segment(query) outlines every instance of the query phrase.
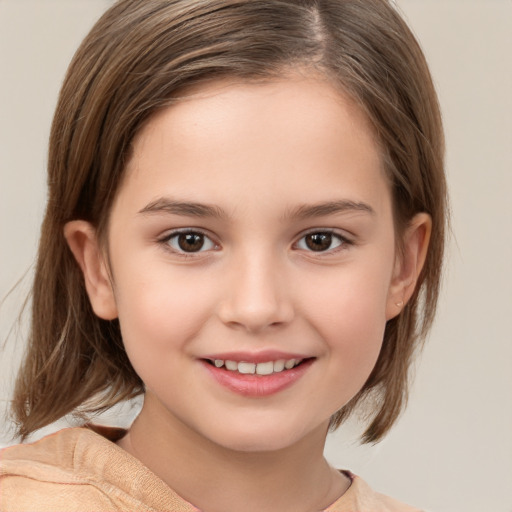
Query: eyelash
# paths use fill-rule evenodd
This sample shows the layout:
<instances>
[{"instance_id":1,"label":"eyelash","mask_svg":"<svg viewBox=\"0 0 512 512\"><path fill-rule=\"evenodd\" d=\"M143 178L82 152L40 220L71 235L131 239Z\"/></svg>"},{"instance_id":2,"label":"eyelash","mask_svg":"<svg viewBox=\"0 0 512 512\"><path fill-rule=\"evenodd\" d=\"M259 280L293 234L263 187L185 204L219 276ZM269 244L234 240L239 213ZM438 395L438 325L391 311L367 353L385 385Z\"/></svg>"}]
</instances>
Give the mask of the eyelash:
<instances>
[{"instance_id":1,"label":"eyelash","mask_svg":"<svg viewBox=\"0 0 512 512\"><path fill-rule=\"evenodd\" d=\"M318 251L302 249L313 254L321 254L330 255L346 249L350 246L355 244L354 242L345 236L341 234L335 230L326 228L327 229L315 229L310 231L303 234L300 238L293 246L298 246L300 242L306 239L306 237L313 235L326 235L338 240L339 244L335 247L324 251Z\"/></svg>"},{"instance_id":2,"label":"eyelash","mask_svg":"<svg viewBox=\"0 0 512 512\"><path fill-rule=\"evenodd\" d=\"M204 232L198 229L183 229L170 232L162 238L158 240L165 248L180 257L187 258L197 257L199 254L213 250L216 250L219 246L211 237ZM333 254L346 249L355 243L351 240L333 229L317 229L304 233L293 245L294 248L299 246L299 244L309 236L314 235L326 235L331 237L331 245L334 238L340 243L335 247L330 249L317 251L303 247L298 249L315 254L320 254L322 255ZM198 235L203 237L203 241L208 240L212 247L205 249L201 246L198 251L186 251L178 247L172 247L171 243L174 239L178 241L180 235Z\"/></svg>"},{"instance_id":3,"label":"eyelash","mask_svg":"<svg viewBox=\"0 0 512 512\"><path fill-rule=\"evenodd\" d=\"M179 248L173 248L171 243L175 238L177 242L180 235L200 235L205 241L208 240L213 247L207 249L207 251L211 250L218 247L218 244L212 240L210 236L204 232L198 229L183 229L181 230L176 230L169 233L162 238L158 240L166 249L180 257L186 258L190 258L197 257L197 255L201 253L206 252L205 250L193 251L188 252L183 250Z\"/></svg>"}]
</instances>

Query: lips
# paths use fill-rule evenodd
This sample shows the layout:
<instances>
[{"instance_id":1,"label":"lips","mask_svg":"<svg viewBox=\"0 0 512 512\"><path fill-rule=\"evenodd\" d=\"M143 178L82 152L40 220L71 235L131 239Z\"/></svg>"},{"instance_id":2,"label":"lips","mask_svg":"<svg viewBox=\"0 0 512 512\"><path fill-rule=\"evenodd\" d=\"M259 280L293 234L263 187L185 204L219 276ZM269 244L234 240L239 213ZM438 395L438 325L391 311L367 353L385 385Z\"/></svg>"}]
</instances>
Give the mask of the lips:
<instances>
[{"instance_id":1,"label":"lips","mask_svg":"<svg viewBox=\"0 0 512 512\"><path fill-rule=\"evenodd\" d=\"M247 354L236 353L222 354L202 359L203 365L213 378L221 385L231 391L244 396L259 397L268 396L279 392L289 387L299 380L307 371L315 359L293 354L271 353Z\"/></svg>"}]
</instances>

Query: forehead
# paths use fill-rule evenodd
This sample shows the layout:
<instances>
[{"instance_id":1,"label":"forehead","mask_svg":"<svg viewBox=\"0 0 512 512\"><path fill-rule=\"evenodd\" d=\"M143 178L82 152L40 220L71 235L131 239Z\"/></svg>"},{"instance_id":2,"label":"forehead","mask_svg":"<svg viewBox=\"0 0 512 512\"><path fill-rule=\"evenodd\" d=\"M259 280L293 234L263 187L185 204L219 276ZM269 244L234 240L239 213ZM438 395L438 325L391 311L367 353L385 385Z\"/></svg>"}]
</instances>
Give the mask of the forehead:
<instances>
[{"instance_id":1,"label":"forehead","mask_svg":"<svg viewBox=\"0 0 512 512\"><path fill-rule=\"evenodd\" d=\"M280 190L280 203L284 204L288 198L293 202L297 195L307 194L312 202L334 199L343 194L379 196L386 187L378 145L369 121L356 103L325 80L297 76L261 82L238 82L225 80L206 84L184 92L175 104L155 114L134 139L133 150L122 189L129 189L140 197L141 201L155 200L158 195L178 195L209 202L220 202L229 198L233 203L247 192L260 196L261 202L272 197L271 191ZM334 197L328 199L329 190ZM194 197L203 194L210 197ZM351 197L355 200L369 199Z\"/></svg>"}]
</instances>

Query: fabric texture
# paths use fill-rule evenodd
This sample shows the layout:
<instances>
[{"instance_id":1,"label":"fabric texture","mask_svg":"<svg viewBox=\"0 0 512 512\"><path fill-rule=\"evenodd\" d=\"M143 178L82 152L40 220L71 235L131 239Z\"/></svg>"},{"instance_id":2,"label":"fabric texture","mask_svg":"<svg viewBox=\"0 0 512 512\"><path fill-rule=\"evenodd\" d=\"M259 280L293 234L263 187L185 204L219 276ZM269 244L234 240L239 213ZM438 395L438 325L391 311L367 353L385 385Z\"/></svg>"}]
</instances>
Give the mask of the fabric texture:
<instances>
[{"instance_id":1,"label":"fabric texture","mask_svg":"<svg viewBox=\"0 0 512 512\"><path fill-rule=\"evenodd\" d=\"M8 447L0 452L0 512L103 512L120 511L127 512L201 512L197 508L184 500L138 460L114 443L123 436L125 431L117 428L92 426L79 428L67 428L33 443ZM346 472L353 481L347 492L323 512L421 512L374 491L360 478Z\"/></svg>"}]
</instances>

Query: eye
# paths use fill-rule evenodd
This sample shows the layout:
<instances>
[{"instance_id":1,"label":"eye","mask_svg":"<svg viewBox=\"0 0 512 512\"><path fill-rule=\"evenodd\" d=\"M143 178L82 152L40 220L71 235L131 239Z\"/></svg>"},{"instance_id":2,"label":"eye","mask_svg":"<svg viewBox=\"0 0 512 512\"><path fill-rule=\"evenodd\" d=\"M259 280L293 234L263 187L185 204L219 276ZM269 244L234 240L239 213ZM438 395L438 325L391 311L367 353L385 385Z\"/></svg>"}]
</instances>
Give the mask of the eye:
<instances>
[{"instance_id":1,"label":"eye","mask_svg":"<svg viewBox=\"0 0 512 512\"><path fill-rule=\"evenodd\" d=\"M193 231L181 231L168 236L162 241L168 244L172 250L178 253L196 253L215 249L216 245L211 239L201 232Z\"/></svg>"},{"instance_id":2,"label":"eye","mask_svg":"<svg viewBox=\"0 0 512 512\"><path fill-rule=\"evenodd\" d=\"M297 244L297 248L308 251L319 252L325 252L333 250L349 242L341 235L328 231L321 231L319 232L315 232L309 233L300 239Z\"/></svg>"}]
</instances>

